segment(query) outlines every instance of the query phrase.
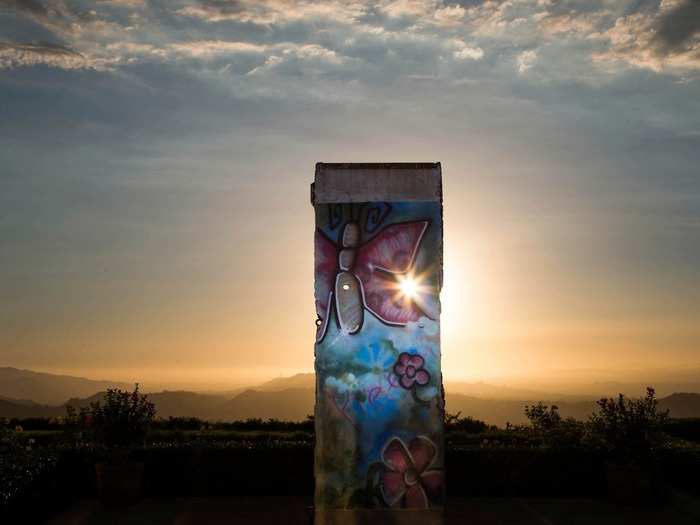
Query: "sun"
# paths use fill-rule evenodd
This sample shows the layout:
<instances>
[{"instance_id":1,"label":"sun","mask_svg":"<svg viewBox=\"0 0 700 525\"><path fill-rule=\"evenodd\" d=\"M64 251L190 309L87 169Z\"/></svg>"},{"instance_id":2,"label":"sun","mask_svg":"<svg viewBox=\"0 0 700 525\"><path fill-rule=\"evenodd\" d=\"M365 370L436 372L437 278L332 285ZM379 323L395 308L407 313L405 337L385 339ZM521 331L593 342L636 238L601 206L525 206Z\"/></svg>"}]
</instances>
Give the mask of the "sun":
<instances>
[{"instance_id":1,"label":"sun","mask_svg":"<svg viewBox=\"0 0 700 525\"><path fill-rule=\"evenodd\" d=\"M419 288L420 286L418 280L414 276L408 275L403 276L399 277L398 287L402 295L408 298L413 299L417 298L419 293Z\"/></svg>"}]
</instances>

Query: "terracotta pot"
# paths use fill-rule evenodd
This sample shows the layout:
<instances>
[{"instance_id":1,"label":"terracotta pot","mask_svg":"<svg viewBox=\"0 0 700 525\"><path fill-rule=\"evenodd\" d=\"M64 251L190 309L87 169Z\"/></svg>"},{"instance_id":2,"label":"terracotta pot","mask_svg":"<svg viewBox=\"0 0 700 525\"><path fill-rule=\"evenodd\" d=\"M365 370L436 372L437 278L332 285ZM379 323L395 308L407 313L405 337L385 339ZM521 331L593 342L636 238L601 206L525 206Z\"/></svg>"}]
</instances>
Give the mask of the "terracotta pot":
<instances>
[{"instance_id":1,"label":"terracotta pot","mask_svg":"<svg viewBox=\"0 0 700 525\"><path fill-rule=\"evenodd\" d=\"M122 463L100 463L96 464L96 468L98 495L101 502L104 506L111 507L120 507L132 505L139 502L142 496L142 483L144 464L139 462L124 462Z\"/></svg>"}]
</instances>

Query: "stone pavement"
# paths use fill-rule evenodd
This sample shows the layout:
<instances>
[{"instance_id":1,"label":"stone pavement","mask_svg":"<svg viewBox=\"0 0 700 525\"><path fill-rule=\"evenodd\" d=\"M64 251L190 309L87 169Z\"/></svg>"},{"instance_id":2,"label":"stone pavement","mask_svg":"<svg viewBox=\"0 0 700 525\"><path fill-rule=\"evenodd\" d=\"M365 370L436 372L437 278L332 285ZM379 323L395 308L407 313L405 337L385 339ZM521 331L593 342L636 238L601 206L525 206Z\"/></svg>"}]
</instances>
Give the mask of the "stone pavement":
<instances>
[{"instance_id":1,"label":"stone pavement","mask_svg":"<svg viewBox=\"0 0 700 525\"><path fill-rule=\"evenodd\" d=\"M457 524L480 525L653 525L700 525L699 501L685 496L680 496L664 506L635 507L619 506L602 499L532 499L510 498L450 498L445 517L445 525ZM105 510L94 500L79 501L61 514L48 521L47 525L259 525L275 524L306 525L311 524L308 503L303 498L287 497L234 497L230 498L147 499L129 509Z\"/></svg>"}]
</instances>

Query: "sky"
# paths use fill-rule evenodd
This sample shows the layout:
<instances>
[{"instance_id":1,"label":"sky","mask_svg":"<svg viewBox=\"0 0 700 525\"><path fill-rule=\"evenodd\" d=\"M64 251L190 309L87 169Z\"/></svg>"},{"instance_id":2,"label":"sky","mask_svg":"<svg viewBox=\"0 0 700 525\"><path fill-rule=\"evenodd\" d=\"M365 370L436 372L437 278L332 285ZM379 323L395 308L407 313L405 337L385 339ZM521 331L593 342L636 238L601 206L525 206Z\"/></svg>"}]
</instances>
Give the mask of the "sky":
<instances>
[{"instance_id":1,"label":"sky","mask_svg":"<svg viewBox=\"0 0 700 525\"><path fill-rule=\"evenodd\" d=\"M700 366L700 3L690 0L319 1L251 0L0 0L0 341L0 365L99 377L210 385L240 384L313 369L313 212L308 196L316 162L442 162L444 183L445 281L442 298L443 372L447 380L484 380L586 369L614 372Z\"/></svg>"}]
</instances>

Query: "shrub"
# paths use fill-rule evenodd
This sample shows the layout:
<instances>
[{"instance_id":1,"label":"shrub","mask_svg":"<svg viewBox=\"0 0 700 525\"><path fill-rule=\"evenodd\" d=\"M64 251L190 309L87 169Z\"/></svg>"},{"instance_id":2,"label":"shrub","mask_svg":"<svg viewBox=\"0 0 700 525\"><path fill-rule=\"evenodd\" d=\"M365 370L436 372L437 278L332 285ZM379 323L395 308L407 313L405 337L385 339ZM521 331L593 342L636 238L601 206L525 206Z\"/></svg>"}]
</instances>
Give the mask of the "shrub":
<instances>
[{"instance_id":1,"label":"shrub","mask_svg":"<svg viewBox=\"0 0 700 525\"><path fill-rule=\"evenodd\" d=\"M540 401L535 405L525 406L525 412L526 416L530 422L530 427L533 432L541 437L543 446L551 447L568 448L580 446L585 432L585 425L582 423L572 418L562 418L556 405L547 406Z\"/></svg>"},{"instance_id":2,"label":"shrub","mask_svg":"<svg viewBox=\"0 0 700 525\"><path fill-rule=\"evenodd\" d=\"M448 432L462 432L472 434L479 434L487 431L496 429L496 427L487 425L486 423L470 416L461 417L461 411L456 414L445 413L444 418L445 430Z\"/></svg>"},{"instance_id":3,"label":"shrub","mask_svg":"<svg viewBox=\"0 0 700 525\"><path fill-rule=\"evenodd\" d=\"M663 432L663 427L667 423L669 411L659 411L655 391L652 387L647 387L646 397L636 399L629 399L620 393L617 399L603 398L597 402L598 412L591 415L587 423L587 441L591 446L603 448L619 459L637 460L647 456L653 450L667 443L668 439Z\"/></svg>"},{"instance_id":4,"label":"shrub","mask_svg":"<svg viewBox=\"0 0 700 525\"><path fill-rule=\"evenodd\" d=\"M558 411L558 407L554 405L549 406L545 405L540 401L535 405L529 405L525 407L524 412L534 430L539 431L548 431L557 427L561 422L562 418Z\"/></svg>"},{"instance_id":5,"label":"shrub","mask_svg":"<svg viewBox=\"0 0 700 525\"><path fill-rule=\"evenodd\" d=\"M81 408L78 413L71 405L67 407L68 419L72 428L76 428L85 433L97 443L112 448L126 448L143 442L156 413L155 405L147 400L147 396L139 393L138 383L133 392L111 389L107 390L103 402L99 401L91 402L89 406Z\"/></svg>"}]
</instances>

